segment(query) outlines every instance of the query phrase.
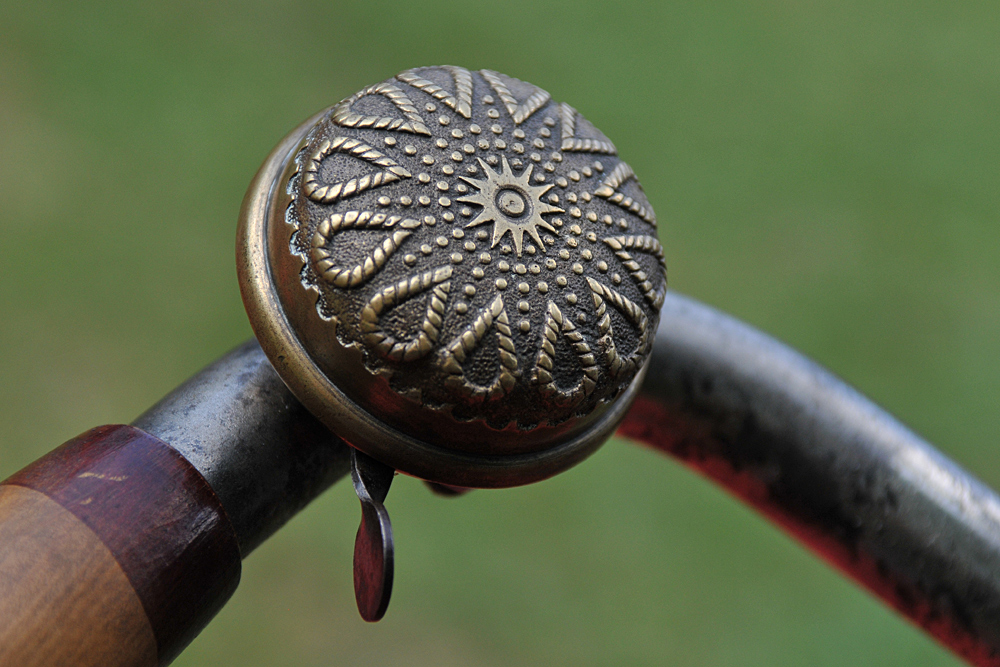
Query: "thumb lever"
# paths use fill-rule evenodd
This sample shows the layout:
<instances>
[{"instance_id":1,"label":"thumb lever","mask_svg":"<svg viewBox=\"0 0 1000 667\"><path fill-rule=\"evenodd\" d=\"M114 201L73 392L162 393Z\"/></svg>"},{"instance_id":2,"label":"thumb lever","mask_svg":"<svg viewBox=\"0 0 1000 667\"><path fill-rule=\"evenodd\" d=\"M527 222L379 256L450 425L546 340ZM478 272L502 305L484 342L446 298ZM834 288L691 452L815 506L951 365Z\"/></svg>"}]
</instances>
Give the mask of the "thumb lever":
<instances>
[{"instance_id":1,"label":"thumb lever","mask_svg":"<svg viewBox=\"0 0 1000 667\"><path fill-rule=\"evenodd\" d=\"M352 482L362 506L362 518L356 538L354 553L354 586L359 613L366 622L377 622L385 615L391 595L394 563L394 548L391 524L388 514L383 504L395 474L395 470L359 451L352 448L351 465Z\"/></svg>"}]
</instances>

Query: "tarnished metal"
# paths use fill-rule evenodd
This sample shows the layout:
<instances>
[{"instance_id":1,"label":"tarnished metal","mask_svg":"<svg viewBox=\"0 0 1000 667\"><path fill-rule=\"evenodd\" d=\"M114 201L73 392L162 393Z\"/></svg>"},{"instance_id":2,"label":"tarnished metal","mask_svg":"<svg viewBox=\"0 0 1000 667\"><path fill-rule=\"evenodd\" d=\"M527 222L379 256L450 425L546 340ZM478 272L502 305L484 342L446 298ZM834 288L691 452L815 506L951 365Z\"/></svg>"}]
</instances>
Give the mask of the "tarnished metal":
<instances>
[{"instance_id":1,"label":"tarnished metal","mask_svg":"<svg viewBox=\"0 0 1000 667\"><path fill-rule=\"evenodd\" d=\"M1000 497L877 406L812 361L749 326L691 299L668 293L643 393L623 424L621 432L671 454L721 484L973 664L1000 666Z\"/></svg>"},{"instance_id":2,"label":"tarnished metal","mask_svg":"<svg viewBox=\"0 0 1000 667\"><path fill-rule=\"evenodd\" d=\"M349 472L351 448L310 414L285 386L255 341L248 342L201 371L134 420L133 425L167 442L181 453L205 477L223 505L236 532L243 557L247 555L325 489Z\"/></svg>"},{"instance_id":3,"label":"tarnished metal","mask_svg":"<svg viewBox=\"0 0 1000 667\"><path fill-rule=\"evenodd\" d=\"M739 497L975 665L1000 666L1000 498L972 476L827 371L761 332L691 299L668 292L663 307L663 319L642 393L619 432L681 459ZM348 472L351 449L317 422L283 385L256 344L250 342L201 372L133 423L175 446L206 476L236 526L244 556L320 492Z\"/></svg>"},{"instance_id":4,"label":"tarnished metal","mask_svg":"<svg viewBox=\"0 0 1000 667\"><path fill-rule=\"evenodd\" d=\"M282 378L307 406L336 432L351 433L350 443L382 462L430 481L465 487L512 486L548 477L581 460L605 440L635 395L652 343L665 290L665 267L652 211L631 168L619 159L614 145L567 104L558 104L536 86L492 72L443 67L411 70L363 90L304 124L276 149L252 184L241 216L240 271L244 297L255 331Z\"/></svg>"}]
</instances>

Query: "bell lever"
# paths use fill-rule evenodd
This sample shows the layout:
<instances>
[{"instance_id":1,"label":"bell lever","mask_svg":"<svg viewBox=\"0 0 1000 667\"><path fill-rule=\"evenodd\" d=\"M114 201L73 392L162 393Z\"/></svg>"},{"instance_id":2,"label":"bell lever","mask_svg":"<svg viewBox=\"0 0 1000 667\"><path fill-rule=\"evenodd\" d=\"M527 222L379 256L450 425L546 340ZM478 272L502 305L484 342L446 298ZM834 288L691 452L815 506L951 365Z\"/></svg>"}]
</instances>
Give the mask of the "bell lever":
<instances>
[{"instance_id":1,"label":"bell lever","mask_svg":"<svg viewBox=\"0 0 1000 667\"><path fill-rule=\"evenodd\" d=\"M354 553L354 584L356 600L360 614L366 622L377 622L384 616L391 596L394 564L394 547L391 523L387 512L383 504L395 474L395 470L359 451L352 448L351 459L351 474L354 487L361 503L362 517L356 538Z\"/></svg>"}]
</instances>

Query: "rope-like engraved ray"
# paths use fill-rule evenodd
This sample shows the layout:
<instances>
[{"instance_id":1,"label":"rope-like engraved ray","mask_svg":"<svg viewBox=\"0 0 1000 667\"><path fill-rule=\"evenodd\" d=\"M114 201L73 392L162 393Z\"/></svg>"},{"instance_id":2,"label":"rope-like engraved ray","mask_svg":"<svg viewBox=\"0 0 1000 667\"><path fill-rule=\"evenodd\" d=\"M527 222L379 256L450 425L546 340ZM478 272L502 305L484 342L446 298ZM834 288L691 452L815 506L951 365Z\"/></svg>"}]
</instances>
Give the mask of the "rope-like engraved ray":
<instances>
[{"instance_id":1,"label":"rope-like engraved ray","mask_svg":"<svg viewBox=\"0 0 1000 667\"><path fill-rule=\"evenodd\" d=\"M405 178L410 178L411 174L394 160L361 141L344 137L337 137L332 140L324 140L313 154L307 159L304 170L303 189L308 197L316 202L326 204ZM348 154L383 168L381 171L358 178L352 178L345 182L323 183L319 182L319 171L322 161L331 154L336 152Z\"/></svg>"},{"instance_id":2,"label":"rope-like engraved ray","mask_svg":"<svg viewBox=\"0 0 1000 667\"><path fill-rule=\"evenodd\" d=\"M471 118L471 109L473 86L473 80L470 72L464 68L451 66L444 66L440 68L450 73L454 83L454 92L449 92L437 84L420 76L418 71L411 69L398 74L396 78L401 81L421 90L439 100L462 116L467 119Z\"/></svg>"},{"instance_id":3,"label":"rope-like engraved ray","mask_svg":"<svg viewBox=\"0 0 1000 667\"><path fill-rule=\"evenodd\" d=\"M377 292L363 309L360 315L360 330L369 346L388 359L395 361L411 361L421 358L432 350L439 337L446 303L450 289L450 282L445 282L452 276L452 267L444 266L404 279ZM379 321L381 314L433 287L420 330L415 337L407 341L399 341L381 328Z\"/></svg>"},{"instance_id":4,"label":"rope-like engraved ray","mask_svg":"<svg viewBox=\"0 0 1000 667\"><path fill-rule=\"evenodd\" d=\"M638 181L631 166L621 161L605 179L594 194L607 199L620 207L637 215L647 222L655 226L656 220L652 210L648 205L629 197L618 191L622 184L631 179Z\"/></svg>"},{"instance_id":5,"label":"rope-like engraved ray","mask_svg":"<svg viewBox=\"0 0 1000 667\"><path fill-rule=\"evenodd\" d=\"M591 394L600 375L593 352L583 336L576 328L569 319L565 317L554 302L549 301L542 342L532 374L532 381L540 386L541 392L557 401L560 405L567 406L576 404ZM558 388L552 375L555 361L555 344L560 335L564 336L579 359L582 369L582 377L576 385L568 389Z\"/></svg>"},{"instance_id":6,"label":"rope-like engraved ray","mask_svg":"<svg viewBox=\"0 0 1000 667\"><path fill-rule=\"evenodd\" d=\"M348 127L369 128L401 131L430 136L431 133L413 103L402 90L387 82L383 82L364 89L339 103L335 108L332 117L333 122L341 126ZM404 118L395 118L387 116L364 115L353 111L353 104L363 97L376 94L384 96L394 104L402 114Z\"/></svg>"},{"instance_id":7,"label":"rope-like engraved ray","mask_svg":"<svg viewBox=\"0 0 1000 667\"><path fill-rule=\"evenodd\" d=\"M409 237L420 224L417 220L366 211L350 211L343 214L335 214L323 220L318 226L312 238L310 255L318 274L339 288L353 288L364 284L378 273L404 240ZM351 267L345 268L336 266L332 252L326 247L333 236L345 229L388 229L389 235L361 262Z\"/></svg>"},{"instance_id":8,"label":"rope-like engraved ray","mask_svg":"<svg viewBox=\"0 0 1000 667\"><path fill-rule=\"evenodd\" d=\"M515 387L518 364L515 347L512 339L509 319L505 310L502 297L498 295L489 306L480 313L472 325L468 328L443 350L441 356L441 366L448 375L444 381L446 386L456 389L473 401L483 401L501 397ZM461 365L480 344L487 333L492 328L496 329L500 366L500 370L495 380L489 385L480 385L472 382L465 376L465 372Z\"/></svg>"},{"instance_id":9,"label":"rope-like engraved ray","mask_svg":"<svg viewBox=\"0 0 1000 667\"><path fill-rule=\"evenodd\" d=\"M651 342L648 329L648 319L644 312L633 302L616 291L588 276L587 281L591 289L595 307L600 337L599 342L604 349L612 377L635 372L648 353ZM610 316L606 309L608 301L640 332L638 345L635 350L625 358L618 352L615 345Z\"/></svg>"},{"instance_id":10,"label":"rope-like engraved ray","mask_svg":"<svg viewBox=\"0 0 1000 667\"><path fill-rule=\"evenodd\" d=\"M666 289L666 281L662 279L666 270L666 266L663 248L658 240L654 237L646 235L630 235L604 238L603 242L615 251L616 256L622 261L624 266L629 272L646 298L655 309L659 309L664 302ZM656 272L654 278L658 281L655 285L643 268L633 257L629 250L650 255L656 259L661 270Z\"/></svg>"},{"instance_id":11,"label":"rope-like engraved ray","mask_svg":"<svg viewBox=\"0 0 1000 667\"><path fill-rule=\"evenodd\" d=\"M519 125L549 101L550 97L548 92L532 85L534 92L522 103L515 97L501 79L499 73L485 69L479 71L500 98L516 125Z\"/></svg>"},{"instance_id":12,"label":"rope-like engraved ray","mask_svg":"<svg viewBox=\"0 0 1000 667\"><path fill-rule=\"evenodd\" d=\"M558 106L561 125L561 150L569 151L603 153L617 155L617 149L606 137L596 138L582 138L575 136L577 111L567 103L562 103Z\"/></svg>"}]
</instances>

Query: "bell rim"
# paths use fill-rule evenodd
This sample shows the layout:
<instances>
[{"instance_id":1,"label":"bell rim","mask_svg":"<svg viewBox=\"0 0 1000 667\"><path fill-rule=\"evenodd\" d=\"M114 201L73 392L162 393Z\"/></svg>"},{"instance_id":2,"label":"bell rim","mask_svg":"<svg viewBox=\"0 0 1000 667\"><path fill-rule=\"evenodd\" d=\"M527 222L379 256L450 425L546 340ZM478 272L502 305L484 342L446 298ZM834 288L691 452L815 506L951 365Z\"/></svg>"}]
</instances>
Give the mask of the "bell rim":
<instances>
[{"instance_id":1,"label":"bell rim","mask_svg":"<svg viewBox=\"0 0 1000 667\"><path fill-rule=\"evenodd\" d=\"M281 379L301 403L336 435L359 450L408 475L447 485L475 488L500 488L524 485L554 476L588 457L612 435L638 394L649 365L648 357L631 382L587 428L552 446L512 455L481 455L445 448L411 436L373 416L369 410L345 394L316 363L286 317L273 277L268 248L268 228L274 201L284 180L283 176L310 132L334 107L329 107L307 119L282 139L265 160L252 181L241 207L237 237L237 270L242 298L253 330L262 348Z\"/></svg>"}]
</instances>

